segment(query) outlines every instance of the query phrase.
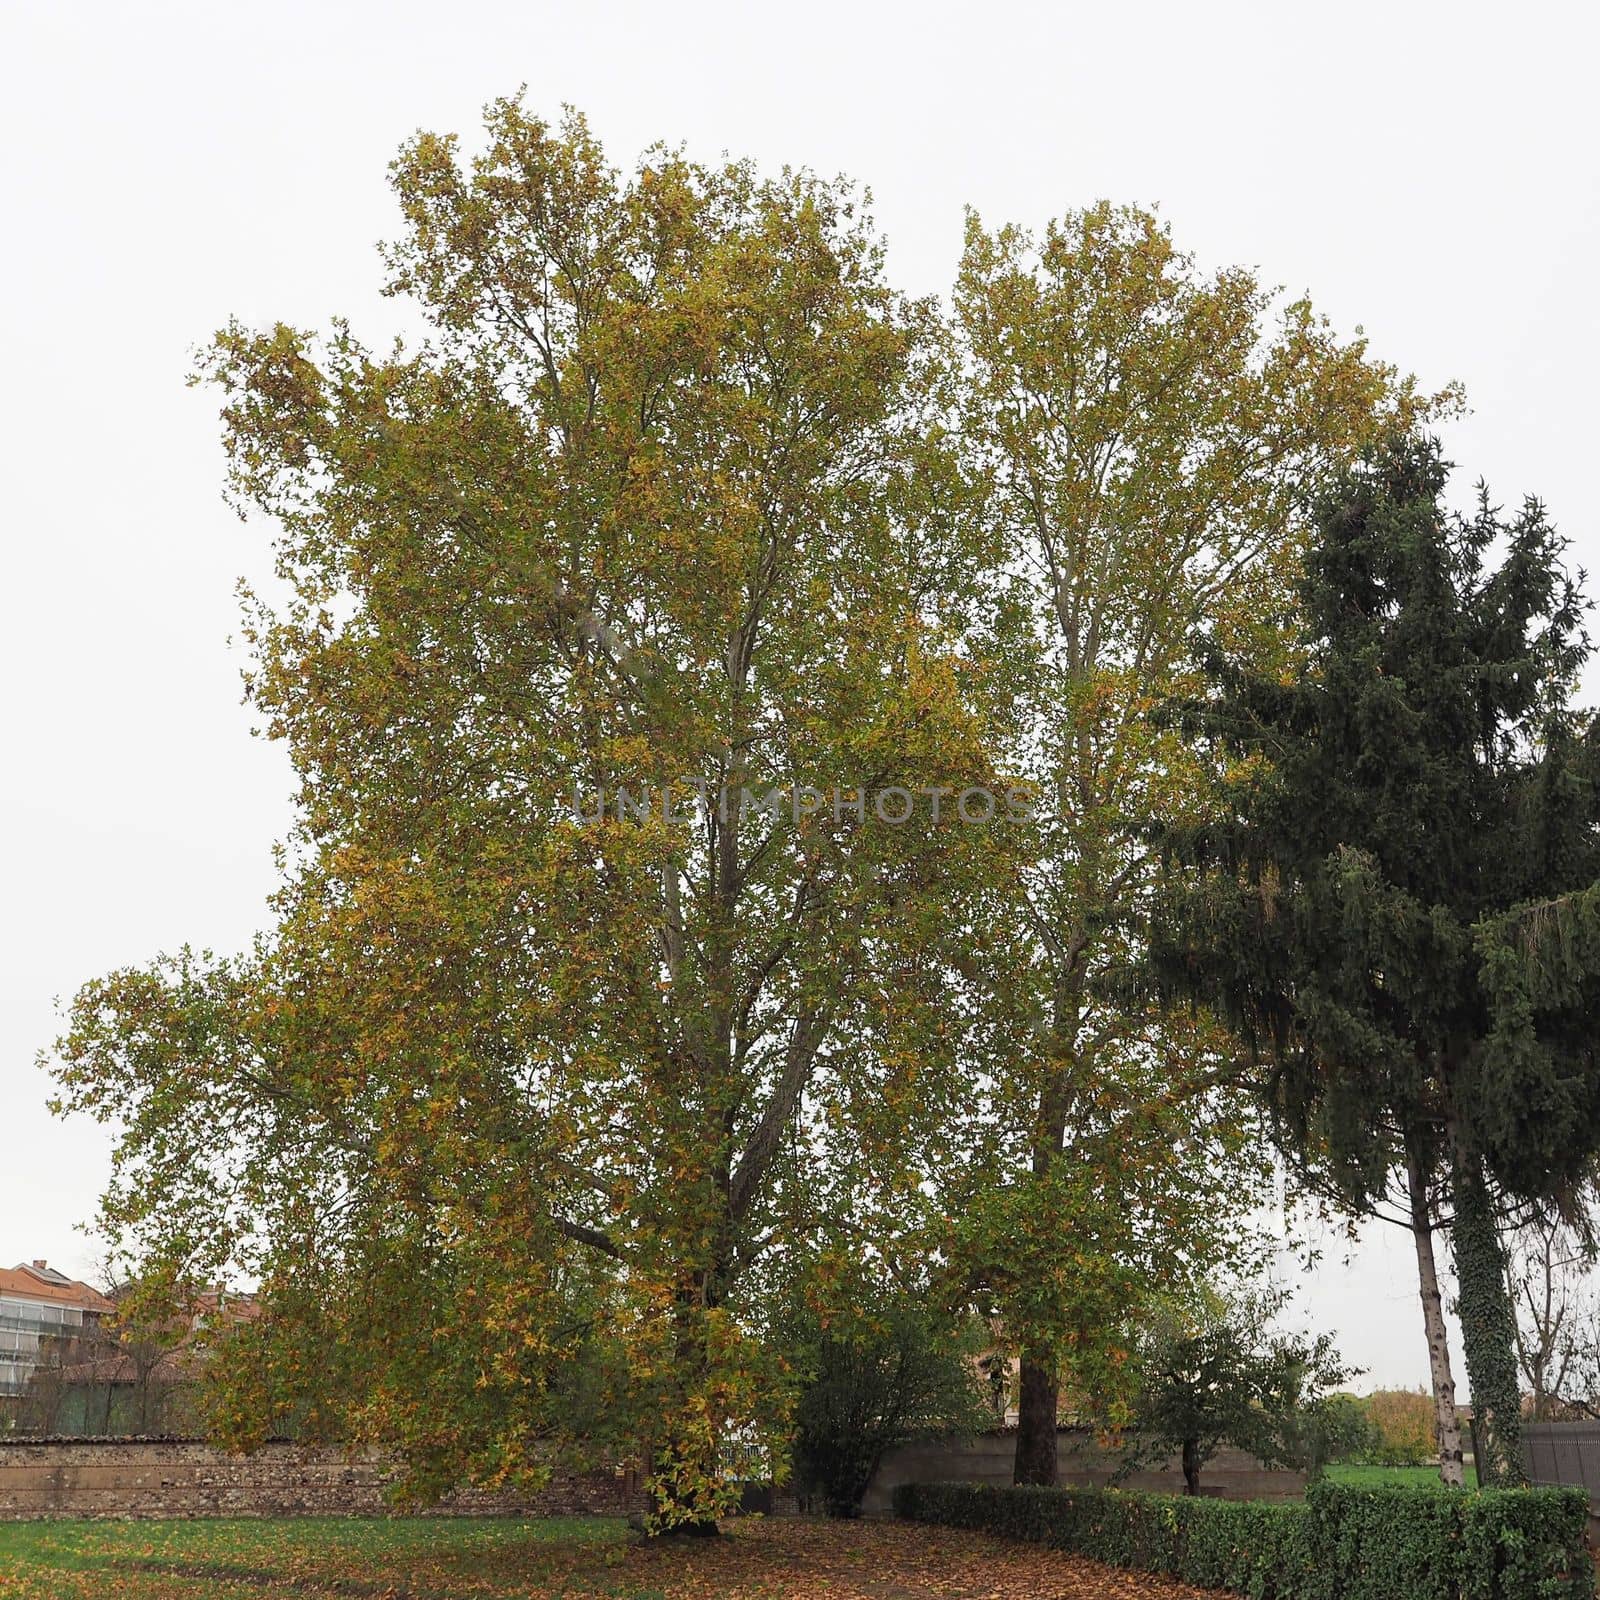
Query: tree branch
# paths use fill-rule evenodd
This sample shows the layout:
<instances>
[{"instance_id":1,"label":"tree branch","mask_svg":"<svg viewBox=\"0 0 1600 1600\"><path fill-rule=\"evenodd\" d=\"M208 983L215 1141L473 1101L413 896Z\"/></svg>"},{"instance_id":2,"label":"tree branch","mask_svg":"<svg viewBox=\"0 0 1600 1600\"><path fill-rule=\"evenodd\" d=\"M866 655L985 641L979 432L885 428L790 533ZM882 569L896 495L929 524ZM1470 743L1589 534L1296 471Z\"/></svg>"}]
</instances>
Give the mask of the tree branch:
<instances>
[{"instance_id":1,"label":"tree branch","mask_svg":"<svg viewBox=\"0 0 1600 1600\"><path fill-rule=\"evenodd\" d=\"M816 1055L832 1021L833 1008L830 1004L819 1011L804 1007L795 1024L778 1081L736 1167L730 1184L729 1205L732 1216L741 1219L747 1212L757 1188L779 1146L784 1129L792 1119L814 1065Z\"/></svg>"}]
</instances>

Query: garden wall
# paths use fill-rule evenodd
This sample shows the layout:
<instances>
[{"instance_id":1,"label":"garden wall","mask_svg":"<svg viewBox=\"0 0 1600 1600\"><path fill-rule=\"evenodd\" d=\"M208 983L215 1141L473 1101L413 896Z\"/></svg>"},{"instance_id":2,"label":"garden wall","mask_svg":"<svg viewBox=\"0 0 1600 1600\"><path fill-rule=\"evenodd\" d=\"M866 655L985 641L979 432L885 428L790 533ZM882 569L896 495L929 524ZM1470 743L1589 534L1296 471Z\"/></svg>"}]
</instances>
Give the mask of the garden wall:
<instances>
[{"instance_id":1,"label":"garden wall","mask_svg":"<svg viewBox=\"0 0 1600 1600\"><path fill-rule=\"evenodd\" d=\"M893 1489L905 1483L970 1482L1009 1486L1012 1481L1016 1436L1014 1430L997 1431L975 1437L910 1444L887 1452L868 1488L862 1514L872 1516L891 1514ZM1267 1469L1245 1453L1227 1446L1207 1465L1201 1474L1201 1493L1229 1499L1285 1500L1301 1498L1307 1485L1304 1472ZM1065 1487L1099 1487L1108 1483L1121 1466L1121 1455L1100 1448L1091 1429L1061 1429L1058 1435L1059 1483ZM1184 1485L1180 1461L1175 1456L1118 1480L1123 1488L1181 1495Z\"/></svg>"},{"instance_id":2,"label":"garden wall","mask_svg":"<svg viewBox=\"0 0 1600 1600\"><path fill-rule=\"evenodd\" d=\"M390 1509L382 1493L389 1470L381 1457L370 1455L348 1458L336 1451L274 1441L240 1457L191 1440L103 1440L63 1438L0 1441L0 1520L69 1517L143 1518L212 1516L377 1515ZM622 1474L560 1475L539 1495L518 1497L500 1493L462 1492L441 1503L433 1514L489 1516L626 1515L638 1501L632 1480Z\"/></svg>"},{"instance_id":3,"label":"garden wall","mask_svg":"<svg viewBox=\"0 0 1600 1600\"><path fill-rule=\"evenodd\" d=\"M1590 1503L1590 1540L1600 1549L1600 1421L1535 1423L1523 1421L1521 1429L1524 1462L1530 1481L1536 1485L1581 1487L1587 1492Z\"/></svg>"}]
</instances>

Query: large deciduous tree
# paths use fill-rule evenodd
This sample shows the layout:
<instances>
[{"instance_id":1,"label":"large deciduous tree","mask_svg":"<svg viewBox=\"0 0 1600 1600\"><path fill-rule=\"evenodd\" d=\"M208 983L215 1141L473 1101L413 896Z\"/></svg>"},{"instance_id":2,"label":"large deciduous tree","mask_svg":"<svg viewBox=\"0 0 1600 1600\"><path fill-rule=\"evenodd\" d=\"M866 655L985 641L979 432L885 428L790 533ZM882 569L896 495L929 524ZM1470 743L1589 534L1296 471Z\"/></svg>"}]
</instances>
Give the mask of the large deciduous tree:
<instances>
[{"instance_id":1,"label":"large deciduous tree","mask_svg":"<svg viewBox=\"0 0 1600 1600\"><path fill-rule=\"evenodd\" d=\"M1125 957L1153 876L1141 821L1154 808L1195 806L1202 792L1194 751L1148 715L1164 697L1195 681L1197 634L1270 661L1282 656L1281 603L1304 538L1304 491L1347 463L1384 428L1431 405L1356 342L1341 342L1303 300L1284 305L1246 269L1204 274L1152 214L1103 204L1053 222L1040 238L970 218L955 297L961 360L960 444L970 491L996 552L998 592L988 652L1001 665L996 759L1042 798L993 908L1005 931L989 1056L975 1072L971 1152L949 1208L964 1220L957 1252L996 1293L1004 1324L1022 1354L1016 1481L1053 1483L1060 1384L1092 1389L1115 1377L1125 1346L1124 1314L1142 1292L1175 1292L1213 1257L1238 1247L1235 1224L1254 1189L1247 1109L1226 1089L1228 1046L1207 1026L1099 998L1099 978Z\"/></svg>"},{"instance_id":2,"label":"large deciduous tree","mask_svg":"<svg viewBox=\"0 0 1600 1600\"><path fill-rule=\"evenodd\" d=\"M1221 815L1167 830L1167 882L1155 921L1149 963L1169 998L1199 999L1229 1018L1270 1064L1264 1087L1286 1149L1355 1212L1374 1210L1398 1178L1416 1239L1444 1476L1460 1481L1460 1448L1431 1235L1439 1195L1451 1200L1462 1326L1485 1483L1517 1478L1518 1401L1510 1308L1494 1213L1496 1193L1556 1200L1582 1183L1600 1126L1600 1077L1593 1058L1593 994L1538 992L1538 971L1563 963L1525 959L1541 923L1524 905L1587 887L1600 873L1593 748L1568 698L1585 652L1579 592L1561 564L1562 544L1535 501L1505 521L1483 500L1469 519L1443 509L1446 470L1436 444L1414 436L1393 441L1323 497L1299 595L1304 638L1289 670L1266 673L1216 651L1209 692L1187 707L1185 726L1234 762Z\"/></svg>"},{"instance_id":3,"label":"large deciduous tree","mask_svg":"<svg viewBox=\"0 0 1600 1600\"><path fill-rule=\"evenodd\" d=\"M387 253L391 285L431 326L420 345L374 353L350 331L224 330L203 366L225 395L225 437L237 503L272 519L285 601L253 609L251 697L298 771L300 817L269 935L239 960L182 955L90 984L78 996L58 1062L64 1105L122 1121L106 1221L137 1245L150 1294L254 1274L269 1312L222 1342L215 1407L242 1443L283 1423L398 1447L418 1493L519 1476L559 1450L643 1449L659 1522L704 1527L725 1503L718 1442L771 1427L782 1387L751 1331L747 1289L762 1251L821 1226L902 1227L922 1202L908 1140L949 1103L938 952L966 874L982 876L992 831L930 825L928 790L986 776L956 648L967 592L960 527L940 519L940 453L924 447L936 328L930 310L890 291L870 221L847 186L653 152L624 180L575 116L557 129L500 102L483 155L464 163L452 139L418 135L391 169L406 228Z\"/></svg>"}]
</instances>

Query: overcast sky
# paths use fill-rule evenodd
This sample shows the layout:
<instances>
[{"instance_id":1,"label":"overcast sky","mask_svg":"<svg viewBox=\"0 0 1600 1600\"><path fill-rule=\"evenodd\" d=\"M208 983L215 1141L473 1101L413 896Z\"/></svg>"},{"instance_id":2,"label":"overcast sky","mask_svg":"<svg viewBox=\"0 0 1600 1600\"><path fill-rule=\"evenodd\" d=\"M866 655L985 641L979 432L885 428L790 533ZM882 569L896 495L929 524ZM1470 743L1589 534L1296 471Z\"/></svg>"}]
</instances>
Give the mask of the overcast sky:
<instances>
[{"instance_id":1,"label":"overcast sky","mask_svg":"<svg viewBox=\"0 0 1600 1600\"><path fill-rule=\"evenodd\" d=\"M183 943L232 951L257 929L290 808L283 752L252 738L239 695L235 580L267 571L267 530L238 523L221 504L215 397L184 388L191 350L227 317L318 326L340 313L374 336L393 326L373 245L396 230L384 169L399 143L419 126L473 137L483 102L524 85L533 110L577 104L622 165L656 139L855 176L872 186L895 278L914 292L948 289L968 203L990 221L1033 223L1101 198L1159 204L1179 243L1211 266L1243 261L1317 305L1430 386L1461 379L1473 411L1445 434L1451 456L1508 502L1538 492L1586 565L1600 566L1600 482L1592 437L1600 343L1595 34L1576 6L1193 4L758 5L566 3L183 6L8 0L0 9L0 499L5 844L10 860L0 933L0 1264L36 1257L89 1273L96 1252L80 1234L108 1168L105 1130L50 1118L34 1054L55 1035L54 1002L88 977ZM1334 1246L1302 1302L1373 1384L1423 1385L1428 1375L1408 1236L1378 1228L1345 1266Z\"/></svg>"}]
</instances>

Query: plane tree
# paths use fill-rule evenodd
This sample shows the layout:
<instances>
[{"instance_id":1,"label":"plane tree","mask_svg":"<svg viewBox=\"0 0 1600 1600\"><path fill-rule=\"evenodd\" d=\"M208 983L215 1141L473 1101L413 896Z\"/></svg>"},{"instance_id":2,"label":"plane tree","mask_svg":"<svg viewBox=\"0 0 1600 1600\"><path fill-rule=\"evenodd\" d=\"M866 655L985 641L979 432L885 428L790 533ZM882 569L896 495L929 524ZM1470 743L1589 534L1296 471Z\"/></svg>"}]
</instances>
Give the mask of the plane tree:
<instances>
[{"instance_id":1,"label":"plane tree","mask_svg":"<svg viewBox=\"0 0 1600 1600\"><path fill-rule=\"evenodd\" d=\"M1193 807L1206 792L1192 748L1149 714L1166 697L1196 683L1196 636L1210 636L1267 663L1282 658L1284 601L1307 533L1306 496L1385 430L1452 403L1451 393L1428 398L1356 340L1341 340L1305 299L1286 301L1242 267L1206 272L1152 213L1103 203L1059 218L1039 234L970 217L954 300L959 365L957 446L977 519L993 544L996 597L984 630L999 711L991 737L996 760L1041 798L989 908L996 931L984 1048L975 1052L967 1160L957 1163L949 1209L964 1220L952 1252L989 1288L1022 1362L1016 1481L1054 1483L1056 1422L1063 1391L1102 1388L1125 1370L1126 1338L1115 1313L1135 1292L1172 1293L1249 1244L1235 1224L1256 1192L1248 1100L1229 1092L1230 1048L1206 1023L1105 996L1103 979L1130 956L1155 875L1143 823L1153 808Z\"/></svg>"},{"instance_id":2,"label":"plane tree","mask_svg":"<svg viewBox=\"0 0 1600 1600\"><path fill-rule=\"evenodd\" d=\"M762 1255L823 1228L905 1230L923 1211L916 1131L948 1107L953 1067L940 953L961 924L949 911L988 871L994 830L931 825L937 800L992 777L960 645L974 562L943 506L934 312L890 289L872 221L849 185L654 150L623 176L576 115L553 127L506 101L490 108L486 149L468 162L451 138L417 135L391 168L405 229L387 251L388 287L423 323L421 341L375 352L342 322L320 338L285 326L221 331L200 370L221 393L232 496L274 530L282 599L251 603L249 697L295 763L299 808L268 930L251 952L220 960L185 952L86 985L57 1052L62 1107L116 1120L121 1131L104 1221L132 1250L150 1294L253 1277L269 1310L220 1344L214 1400L217 1425L244 1444L282 1423L397 1448L416 1494L540 1472L560 1452L641 1452L658 1525L709 1528L728 1497L722 1442L781 1435L784 1386L752 1328Z\"/></svg>"}]
</instances>

